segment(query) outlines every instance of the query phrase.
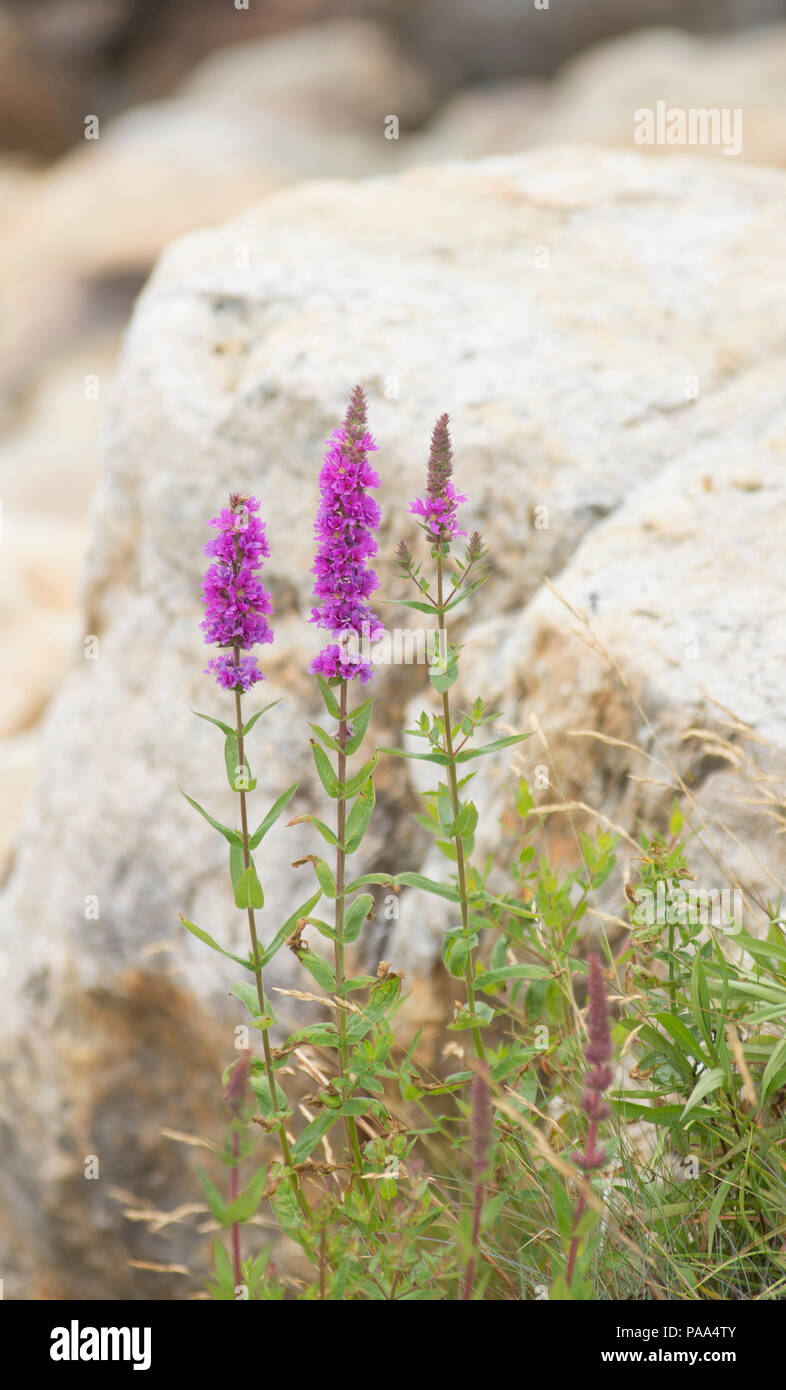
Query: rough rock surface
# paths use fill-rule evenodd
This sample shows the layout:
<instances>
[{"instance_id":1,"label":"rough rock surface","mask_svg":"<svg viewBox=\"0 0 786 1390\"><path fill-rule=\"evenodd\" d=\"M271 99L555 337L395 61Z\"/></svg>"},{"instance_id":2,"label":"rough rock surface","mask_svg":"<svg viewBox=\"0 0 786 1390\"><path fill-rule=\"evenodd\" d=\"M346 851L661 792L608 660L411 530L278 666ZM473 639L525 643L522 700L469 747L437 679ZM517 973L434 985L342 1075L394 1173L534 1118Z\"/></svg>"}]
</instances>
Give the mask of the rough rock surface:
<instances>
[{"instance_id":1,"label":"rough rock surface","mask_svg":"<svg viewBox=\"0 0 786 1390\"><path fill-rule=\"evenodd\" d=\"M493 541L494 579L473 602L465 632L468 691L483 685L521 727L533 713L546 734L563 788L633 828L636 813L663 814L674 793L628 782L627 774L651 776L634 753L568 735L579 728L636 741L647 725L595 657L578 645L544 578L593 615L635 698L709 813L719 812L777 876L784 856L759 807L745 807L728 760L688 735L691 728L723 724L711 695L782 748L777 617L783 613L782 460L785 422L778 381L784 348L781 283L786 177L764 170L567 149L354 183L319 182L276 194L233 224L187 237L169 249L139 303L127 337L105 439L105 466L94 508L81 633L99 638L98 660L80 658L45 722L41 779L0 908L3 973L0 1114L8 1149L1 1233L7 1298L34 1289L80 1297L178 1297L186 1276L149 1274L128 1260L191 1264L201 1240L191 1224L172 1224L156 1234L122 1217L118 1193L167 1210L196 1199L192 1151L161 1137L162 1127L218 1137L218 1081L239 1015L218 959L178 930L178 910L239 946L244 926L227 901L222 843L178 797L181 785L219 814L231 815L216 732L192 719L189 706L221 714L222 697L203 675L198 599L206 521L233 486L261 496L274 554L265 573L276 599L276 644L267 652L268 698L284 698L252 735L261 806L299 774L295 814L315 804L304 720L317 714L308 666L311 529L323 443L356 379L367 385L385 515L379 572L389 593L394 540L414 532L405 507L421 483L430 425L444 408L452 413L457 476L470 495L466 517ZM378 813L364 868L419 867L425 849L407 813L414 801L409 766L382 764ZM408 968L420 1018L440 1011L428 987L436 940L425 905L409 896L394 927L377 924L377 954ZM311 886L288 862L315 847L308 827L279 828L267 839L265 931L278 924ZM378 680L380 742L395 738L425 684L421 667L384 670ZM485 773L480 789L497 816L517 769L543 760L532 742ZM734 870L767 891L766 873L739 853ZM84 1180L85 1155L99 1154L101 1180ZM98 898L99 919L85 917L85 898ZM283 960L273 983L291 978Z\"/></svg>"}]
</instances>

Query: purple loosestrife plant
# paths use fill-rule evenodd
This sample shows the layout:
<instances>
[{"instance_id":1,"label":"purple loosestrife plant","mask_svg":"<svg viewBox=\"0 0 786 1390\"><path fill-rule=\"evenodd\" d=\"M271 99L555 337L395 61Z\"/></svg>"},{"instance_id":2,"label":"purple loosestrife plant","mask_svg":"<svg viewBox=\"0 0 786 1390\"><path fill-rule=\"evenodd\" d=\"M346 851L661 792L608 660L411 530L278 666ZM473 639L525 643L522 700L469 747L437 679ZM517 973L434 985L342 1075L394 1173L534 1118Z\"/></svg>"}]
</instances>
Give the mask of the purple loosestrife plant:
<instances>
[{"instance_id":1,"label":"purple loosestrife plant","mask_svg":"<svg viewBox=\"0 0 786 1390\"><path fill-rule=\"evenodd\" d=\"M471 1211L471 1227L469 1237L469 1255L467 1261L462 1301L470 1301L473 1296L473 1284L480 1233L486 1175L489 1165L489 1154L492 1136L492 1117L491 1094L486 1074L479 1072L475 1076L471 1090L470 1133L470 1145L473 1175L473 1199Z\"/></svg>"},{"instance_id":2,"label":"purple loosestrife plant","mask_svg":"<svg viewBox=\"0 0 786 1390\"><path fill-rule=\"evenodd\" d=\"M448 641L446 616L485 582L488 575L485 547L477 531L469 537L463 559L454 558L452 574L446 573L456 538L467 534L458 527L457 506L468 499L452 483L453 454L447 413L437 420L432 434L428 461L425 499L416 499L410 510L421 518L420 525L428 540L436 571L433 581L424 577L406 542L399 543L396 557L399 574L413 582L420 597L403 601L414 610L434 618L438 637L430 669L431 683L441 701L441 715L422 714L418 726L408 732L427 741L430 751L415 755L392 748L380 751L432 762L444 770L447 780L426 795L428 816L422 820L437 837L437 844L456 864L456 884L449 890L418 875L418 885L458 904L461 924L447 931L443 944L443 960L450 974L464 980L467 1004L458 1006L452 1029L470 1029L479 1061L487 1062L482 1030L493 1020L494 1008L477 998L473 952L480 942L473 921L473 910L490 897L469 869L478 817L476 805L462 795L473 774L460 776L461 764L521 741L527 735L513 735L473 749L467 747L477 729L498 717L486 714L480 698L457 719L451 705L450 690L458 678L458 648ZM408 876L399 876L398 882L406 882Z\"/></svg>"},{"instance_id":3,"label":"purple loosestrife plant","mask_svg":"<svg viewBox=\"0 0 786 1390\"><path fill-rule=\"evenodd\" d=\"M365 736L373 702L371 698L348 710L348 687L353 678L365 683L373 676L372 666L353 649L361 638L374 639L382 634L382 624L366 603L379 582L367 563L378 551L373 531L380 523L380 510L367 491L380 483L366 456L377 448L368 429L365 396L360 386L354 388L343 423L331 436L320 476L321 499L314 529L319 543L313 571L316 579L311 619L340 640L326 647L312 663L328 715L338 723L334 735L314 723L311 744L317 771L326 793L338 803L335 832L313 816L305 816L335 850L335 873L323 859L311 858L322 891L335 901L334 924L310 919L334 946L334 969L326 981L324 961L298 943L299 957L323 986L327 984L337 1000L336 1046L339 1074L322 1103L328 1104L327 1120L343 1117L353 1175L360 1177L363 1165L356 1117L381 1105L371 1098L359 1099L354 1093L361 1070L352 1067L353 1040L347 1020L347 994L358 982L346 982L344 949L357 938L373 907L373 897L365 892L348 902L352 890L376 880L372 877L346 884L346 861L362 843L374 804L373 771L379 756L375 753L352 778L347 775L348 759L358 750ZM377 984L362 977L365 986L371 983L380 1024L396 1003L401 983L392 973ZM314 1130L315 1142L326 1132L324 1122ZM329 758L336 756L336 770Z\"/></svg>"},{"instance_id":4,"label":"purple loosestrife plant","mask_svg":"<svg viewBox=\"0 0 786 1390\"><path fill-rule=\"evenodd\" d=\"M313 569L316 579L314 590L315 603L310 620L330 632L337 641L326 646L311 665L311 671L325 679L359 680L365 685L373 675L371 664L360 659L358 651L347 648L349 643L356 647L362 637L372 641L383 634L382 624L366 602L378 586L377 576L367 563L378 551L373 532L380 524L380 508L366 489L379 487L379 479L366 457L378 448L367 428L366 400L361 386L355 387L342 425L330 437L320 476L321 499L314 528L319 545Z\"/></svg>"},{"instance_id":5,"label":"purple loosestrife plant","mask_svg":"<svg viewBox=\"0 0 786 1390\"><path fill-rule=\"evenodd\" d=\"M262 970L292 931L298 918L315 906L319 893L298 909L265 949L259 941L256 914L264 908L264 896L253 853L293 796L298 784L289 787L276 801L253 833L249 831L247 796L257 785L246 758L245 739L270 704L244 722L241 695L264 678L252 648L274 640L267 620L273 604L257 573L262 560L269 555L264 525L258 518L259 502L254 498L233 493L227 506L209 524L219 532L204 548L211 561L202 588L206 613L202 625L206 643L223 648L222 655L210 660L207 668L223 691L231 692L234 702L234 726L207 713L198 715L223 731L228 785L238 799L240 827L235 829L218 821L188 795L186 799L229 844L229 866L236 908L246 913L251 950L247 958L236 957L202 929L181 917L185 929L215 950L237 962L250 973L255 983L234 986L232 991L252 1014L253 1026L261 1034L262 1058L250 1058L250 1085L258 1100L262 1125L278 1134L283 1166L281 1175L291 1186L305 1222L311 1215L295 1168L284 1120L291 1112L275 1075L277 1069L268 1034L275 1019L263 987ZM228 1209L204 1175L200 1174L213 1214L232 1231L234 1273L240 1260L237 1223L250 1219L258 1204L263 1186L259 1172L242 1195L235 1192ZM235 1128L229 1161L235 1174L239 1160L239 1134ZM235 1092L230 1080L226 1100L232 1103Z\"/></svg>"},{"instance_id":6,"label":"purple loosestrife plant","mask_svg":"<svg viewBox=\"0 0 786 1390\"><path fill-rule=\"evenodd\" d=\"M264 524L257 516L260 504L255 498L232 493L229 506L208 523L220 533L206 543L205 553L213 558L203 582L203 600L207 613L201 625L207 643L228 650L225 654L210 660L205 671L215 673L216 683L223 688L244 692L264 678L251 649L258 644L273 643L273 633L266 619L272 611L272 599L255 572L269 553Z\"/></svg>"},{"instance_id":7,"label":"purple loosestrife plant","mask_svg":"<svg viewBox=\"0 0 786 1390\"><path fill-rule=\"evenodd\" d=\"M586 1179L594 1172L601 1170L608 1162L607 1151L598 1142L598 1127L610 1115L610 1107L602 1097L613 1081L612 1059L613 1055L608 1004L602 967L599 958L593 952L588 960L588 991L586 1060L591 1066L584 1078L582 1107L588 1122L587 1136L584 1148L573 1160ZM564 1276L559 1275L551 1291L552 1299L564 1300L592 1298L591 1282L585 1277L597 1243L593 1238L599 1224L598 1212L588 1207L586 1185L582 1185L571 1221L566 1220L562 1191L559 1196L558 1211L562 1207L560 1227L567 1240L567 1257Z\"/></svg>"}]
</instances>

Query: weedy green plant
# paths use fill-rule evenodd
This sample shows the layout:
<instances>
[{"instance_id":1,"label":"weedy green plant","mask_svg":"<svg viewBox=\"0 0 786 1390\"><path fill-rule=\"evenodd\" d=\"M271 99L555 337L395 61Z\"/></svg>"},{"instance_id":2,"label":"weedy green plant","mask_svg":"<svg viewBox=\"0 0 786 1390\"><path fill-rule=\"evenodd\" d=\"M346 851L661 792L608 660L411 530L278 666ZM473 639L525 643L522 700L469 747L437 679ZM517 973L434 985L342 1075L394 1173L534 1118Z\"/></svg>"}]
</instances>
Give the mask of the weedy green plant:
<instances>
[{"instance_id":1,"label":"weedy green plant","mask_svg":"<svg viewBox=\"0 0 786 1390\"><path fill-rule=\"evenodd\" d=\"M430 624L429 705L406 735L415 745L367 751L374 699L352 696L374 673L360 643L383 635L382 623L368 604L378 582L371 567L380 519L365 398L359 386L329 443L321 471L312 619L332 637L311 665L326 717L311 726L312 759L332 813L300 812L289 824L309 824L329 849L294 861L314 871L316 889L282 924L266 925L261 845L297 793L297 783L277 795L254 829L250 811L259 789L246 752L253 730L270 705L246 717L242 698L263 678L254 649L271 641L272 602L257 573L269 549L256 498L234 494L216 519L204 587L206 641L219 649L207 668L233 707L231 720L201 714L223 734L226 774L237 812L229 825L186 797L227 844L229 880L248 933L248 952L241 956L189 920L183 926L245 975L230 990L248 1012L250 1040L224 1072L227 1131L212 1170L198 1173L217 1229L208 1294L215 1299L423 1300L779 1297L786 1280L786 1035L786 937L775 905L757 903L767 930L761 939L734 920L708 920L685 905L690 840L676 802L666 833L644 833L632 877L622 880L618 836L605 826L577 832L575 868L551 863L548 829L555 808L540 810L527 780L520 778L498 852L478 862L479 809L471 794L475 760L516 747L525 735L487 736L499 716L480 697L458 705L461 647L448 633L457 608L486 582L490 563L481 537L460 531L448 416L440 417L432 434L424 495L411 505L428 542L424 562L402 541L396 570L416 591L402 601ZM395 1032L405 982L384 960L373 973L350 973L379 889L438 897L447 915L441 955L447 983L463 996L445 1012L443 1044L432 1067L424 1058L419 1034L405 1043ZM445 876L356 872L375 805L374 777L380 755L432 764L436 783L424 792L417 824L447 862ZM285 946L308 978L291 994L323 1012L280 1041L264 971ZM587 942L588 913L614 926ZM261 1212L276 1235L261 1242Z\"/></svg>"}]
</instances>

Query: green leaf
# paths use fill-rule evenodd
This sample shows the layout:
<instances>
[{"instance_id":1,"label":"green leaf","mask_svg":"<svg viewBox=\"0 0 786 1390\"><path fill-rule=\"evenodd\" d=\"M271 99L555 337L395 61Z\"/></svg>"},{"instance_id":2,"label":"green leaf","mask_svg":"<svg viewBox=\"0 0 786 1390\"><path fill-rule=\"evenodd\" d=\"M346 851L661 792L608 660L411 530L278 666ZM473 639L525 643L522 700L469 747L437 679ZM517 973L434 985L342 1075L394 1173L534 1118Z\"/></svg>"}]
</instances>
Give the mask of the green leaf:
<instances>
[{"instance_id":1,"label":"green leaf","mask_svg":"<svg viewBox=\"0 0 786 1390\"><path fill-rule=\"evenodd\" d=\"M243 730L243 736L247 736L258 720L270 709L279 703L278 699L270 702L252 716L245 724Z\"/></svg>"},{"instance_id":2,"label":"green leaf","mask_svg":"<svg viewBox=\"0 0 786 1390\"><path fill-rule=\"evenodd\" d=\"M444 753L437 752L431 753L416 753L401 749L390 747L383 747L378 750L379 754L401 757L411 760L427 761L440 766L449 766L450 761Z\"/></svg>"},{"instance_id":3,"label":"green leaf","mask_svg":"<svg viewBox=\"0 0 786 1390\"><path fill-rule=\"evenodd\" d=\"M345 848L348 855L355 853L362 841L369 823L375 803L375 792L373 779L369 778L361 788L347 818L345 829Z\"/></svg>"},{"instance_id":4,"label":"green leaf","mask_svg":"<svg viewBox=\"0 0 786 1390\"><path fill-rule=\"evenodd\" d=\"M460 902L459 892L455 888L440 883L415 872L406 872L396 876L395 883L401 886L408 886L421 889L432 894L453 902Z\"/></svg>"},{"instance_id":5,"label":"green leaf","mask_svg":"<svg viewBox=\"0 0 786 1390\"><path fill-rule=\"evenodd\" d=\"M698 1041L685 1025L675 1016L666 1012L655 1014L657 1020L685 1050L704 1066L708 1064L708 1058L699 1045Z\"/></svg>"},{"instance_id":6,"label":"green leaf","mask_svg":"<svg viewBox=\"0 0 786 1390\"><path fill-rule=\"evenodd\" d=\"M479 938L475 932L465 936L460 928L451 932L446 933L443 939L441 951L443 961L449 973L456 978L463 978L467 959L479 943Z\"/></svg>"},{"instance_id":7,"label":"green leaf","mask_svg":"<svg viewBox=\"0 0 786 1390\"><path fill-rule=\"evenodd\" d=\"M339 792L337 777L326 754L316 741L311 739L311 747L317 771L324 789L331 798L337 799Z\"/></svg>"},{"instance_id":8,"label":"green leaf","mask_svg":"<svg viewBox=\"0 0 786 1390\"><path fill-rule=\"evenodd\" d=\"M332 968L324 958L313 951L309 946L297 952L299 961L320 986L325 990L334 994L336 990L335 976Z\"/></svg>"},{"instance_id":9,"label":"green leaf","mask_svg":"<svg viewBox=\"0 0 786 1390\"><path fill-rule=\"evenodd\" d=\"M704 1041L709 1048L713 1048L713 1035L710 1023L712 1009L707 982L702 960L701 954L697 952L691 973L690 994L693 1007Z\"/></svg>"},{"instance_id":10,"label":"green leaf","mask_svg":"<svg viewBox=\"0 0 786 1390\"><path fill-rule=\"evenodd\" d=\"M782 1037L773 1049L763 1073L761 1084L761 1097L762 1101L766 1100L779 1071L786 1061L786 1037Z\"/></svg>"},{"instance_id":11,"label":"green leaf","mask_svg":"<svg viewBox=\"0 0 786 1390\"><path fill-rule=\"evenodd\" d=\"M452 839L469 837L473 834L478 822L478 812L474 803L470 802L461 808L459 813L451 823L446 831L447 836Z\"/></svg>"},{"instance_id":12,"label":"green leaf","mask_svg":"<svg viewBox=\"0 0 786 1390\"><path fill-rule=\"evenodd\" d=\"M297 790L299 783L295 782L274 803L263 820L252 835L249 841L249 848L253 850L258 846L264 836L280 816L285 808L291 800Z\"/></svg>"},{"instance_id":13,"label":"green leaf","mask_svg":"<svg viewBox=\"0 0 786 1390\"><path fill-rule=\"evenodd\" d=\"M312 857L313 865L317 879L324 894L330 898L335 898L337 893L337 887L334 875L330 867L324 859L316 857Z\"/></svg>"},{"instance_id":14,"label":"green leaf","mask_svg":"<svg viewBox=\"0 0 786 1390\"><path fill-rule=\"evenodd\" d=\"M257 992L255 987L249 983L245 982L241 982L235 984L230 987L229 993L241 1000L251 1015L255 1018L261 1017Z\"/></svg>"},{"instance_id":15,"label":"green leaf","mask_svg":"<svg viewBox=\"0 0 786 1390\"><path fill-rule=\"evenodd\" d=\"M355 941L359 935L365 921L373 909L374 903L373 897L369 894L362 894L351 904L346 913L343 928L343 939L345 943L350 943Z\"/></svg>"},{"instance_id":16,"label":"green leaf","mask_svg":"<svg viewBox=\"0 0 786 1390\"><path fill-rule=\"evenodd\" d=\"M230 874L233 890L235 889L237 882L245 869L245 857L242 844L231 844L229 849L230 865Z\"/></svg>"},{"instance_id":17,"label":"green leaf","mask_svg":"<svg viewBox=\"0 0 786 1390\"><path fill-rule=\"evenodd\" d=\"M277 1109L275 1113L271 1097L271 1091L267 1076L263 1073L251 1073L249 1084L256 1097L260 1113L265 1119L272 1120L277 1116L282 1119L291 1114L286 1095L274 1077L275 1092L277 1100Z\"/></svg>"},{"instance_id":18,"label":"green leaf","mask_svg":"<svg viewBox=\"0 0 786 1390\"><path fill-rule=\"evenodd\" d=\"M415 600L400 599L396 600L381 600L381 603L399 606L404 606L413 610L431 615L437 615L439 610L435 604L425 601Z\"/></svg>"},{"instance_id":19,"label":"green leaf","mask_svg":"<svg viewBox=\"0 0 786 1390\"><path fill-rule=\"evenodd\" d=\"M195 808L206 820L212 827L221 833L230 844L242 845L242 837L237 831L233 831L216 820L198 803L190 797L184 792L181 793L191 806Z\"/></svg>"},{"instance_id":20,"label":"green leaf","mask_svg":"<svg viewBox=\"0 0 786 1390\"><path fill-rule=\"evenodd\" d=\"M338 1114L337 1110L323 1109L306 1127L299 1136L292 1151L292 1159L294 1164L303 1163L336 1121Z\"/></svg>"},{"instance_id":21,"label":"green leaf","mask_svg":"<svg viewBox=\"0 0 786 1390\"><path fill-rule=\"evenodd\" d=\"M223 1199L211 1180L201 1167L197 1166L196 1170L209 1207L215 1218L223 1225L227 1225L227 1208Z\"/></svg>"},{"instance_id":22,"label":"green leaf","mask_svg":"<svg viewBox=\"0 0 786 1390\"><path fill-rule=\"evenodd\" d=\"M227 1299L234 1299L234 1275L230 1259L220 1240L215 1239L212 1249L215 1274L218 1284L218 1291Z\"/></svg>"},{"instance_id":23,"label":"green leaf","mask_svg":"<svg viewBox=\"0 0 786 1390\"><path fill-rule=\"evenodd\" d=\"M438 665L432 665L429 672L429 677L432 685L437 692L441 694L448 690L457 681L459 673L457 656L452 656L446 664L444 670Z\"/></svg>"},{"instance_id":24,"label":"green leaf","mask_svg":"<svg viewBox=\"0 0 786 1390\"><path fill-rule=\"evenodd\" d=\"M347 1030L348 1041L353 1045L359 1042L371 1028L375 1028L394 1012L400 1001L401 981L397 976L390 980L382 981L372 988L368 1002L360 1013L353 1013L348 1017Z\"/></svg>"},{"instance_id":25,"label":"green leaf","mask_svg":"<svg viewBox=\"0 0 786 1390\"><path fill-rule=\"evenodd\" d=\"M241 766L239 759L239 752L237 736L234 731L230 731L225 738L224 752L228 783L232 791L251 790L255 784L251 774L250 767L245 759Z\"/></svg>"},{"instance_id":26,"label":"green leaf","mask_svg":"<svg viewBox=\"0 0 786 1390\"><path fill-rule=\"evenodd\" d=\"M216 718L207 714L201 713L197 711L191 711L198 717L216 726L226 735L235 733L231 726Z\"/></svg>"},{"instance_id":27,"label":"green leaf","mask_svg":"<svg viewBox=\"0 0 786 1390\"><path fill-rule=\"evenodd\" d=\"M265 965L272 959L288 937L292 934L298 921L303 918L307 917L322 895L319 891L300 907L296 909L279 930L268 946L264 949L261 959L261 966Z\"/></svg>"},{"instance_id":28,"label":"green leaf","mask_svg":"<svg viewBox=\"0 0 786 1390\"><path fill-rule=\"evenodd\" d=\"M311 721L310 726L313 730L323 745L332 751L341 752L341 744L337 738L327 733L322 727Z\"/></svg>"},{"instance_id":29,"label":"green leaf","mask_svg":"<svg viewBox=\"0 0 786 1390\"><path fill-rule=\"evenodd\" d=\"M225 1224L230 1225L236 1222L242 1223L248 1221L256 1213L266 1181L266 1169L261 1167L247 1186L227 1209L225 1219Z\"/></svg>"},{"instance_id":30,"label":"green leaf","mask_svg":"<svg viewBox=\"0 0 786 1390\"><path fill-rule=\"evenodd\" d=\"M475 977L475 985L481 989L491 989L506 981L520 979L545 980L552 978L552 971L545 967L535 965L519 964L481 971Z\"/></svg>"},{"instance_id":31,"label":"green leaf","mask_svg":"<svg viewBox=\"0 0 786 1390\"><path fill-rule=\"evenodd\" d=\"M254 866L250 864L241 875L235 887L235 905L240 909L261 909L264 905L264 896L261 885Z\"/></svg>"},{"instance_id":32,"label":"green leaf","mask_svg":"<svg viewBox=\"0 0 786 1390\"><path fill-rule=\"evenodd\" d=\"M627 1100L619 1100L615 1098L612 1102L613 1110L627 1121L642 1121L679 1130L684 1108L680 1104L657 1105L642 1104ZM693 1110L693 1119L717 1120L717 1110L699 1106Z\"/></svg>"},{"instance_id":33,"label":"green leaf","mask_svg":"<svg viewBox=\"0 0 786 1390\"><path fill-rule=\"evenodd\" d=\"M443 611L446 613L463 601L484 584L489 577L489 573L486 574L474 581L471 585L466 588L462 588L459 594L447 604L445 606Z\"/></svg>"},{"instance_id":34,"label":"green leaf","mask_svg":"<svg viewBox=\"0 0 786 1390\"><path fill-rule=\"evenodd\" d=\"M335 697L329 684L322 676L317 675L317 681L326 708L331 717L337 720L340 719L340 707L339 703Z\"/></svg>"},{"instance_id":35,"label":"green leaf","mask_svg":"<svg viewBox=\"0 0 786 1390\"><path fill-rule=\"evenodd\" d=\"M372 696L356 708L349 717L352 727L352 735L346 744L345 751L348 756L354 754L362 743L366 733L373 704L374 697Z\"/></svg>"},{"instance_id":36,"label":"green leaf","mask_svg":"<svg viewBox=\"0 0 786 1390\"><path fill-rule=\"evenodd\" d=\"M682 1111L681 1118L685 1119L692 1108L708 1094L723 1084L724 1076L721 1068L713 1068L702 1075L694 1087Z\"/></svg>"},{"instance_id":37,"label":"green leaf","mask_svg":"<svg viewBox=\"0 0 786 1390\"><path fill-rule=\"evenodd\" d=\"M518 743L530 737L531 733L527 733L507 737L496 740L477 749L460 751L455 756L456 763L461 763L487 755Z\"/></svg>"},{"instance_id":38,"label":"green leaf","mask_svg":"<svg viewBox=\"0 0 786 1390\"><path fill-rule=\"evenodd\" d=\"M216 951L226 957L241 965L248 970L253 972L254 968L250 962L226 950L217 943L209 934L186 919L180 914L180 920L185 929L191 934Z\"/></svg>"},{"instance_id":39,"label":"green leaf","mask_svg":"<svg viewBox=\"0 0 786 1390\"><path fill-rule=\"evenodd\" d=\"M371 759L367 761L356 775L343 784L343 789L339 792L343 799L348 799L356 795L362 786L364 786L377 764L379 756L379 752L375 752Z\"/></svg>"}]
</instances>

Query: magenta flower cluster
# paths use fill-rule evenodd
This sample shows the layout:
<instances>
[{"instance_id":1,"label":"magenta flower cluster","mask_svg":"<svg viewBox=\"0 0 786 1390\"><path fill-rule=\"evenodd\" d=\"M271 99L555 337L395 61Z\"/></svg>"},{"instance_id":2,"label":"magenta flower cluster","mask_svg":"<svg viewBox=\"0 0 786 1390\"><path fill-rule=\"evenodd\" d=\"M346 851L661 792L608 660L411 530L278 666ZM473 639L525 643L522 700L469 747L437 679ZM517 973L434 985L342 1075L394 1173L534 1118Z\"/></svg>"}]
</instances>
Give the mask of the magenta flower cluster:
<instances>
[{"instance_id":1,"label":"magenta flower cluster","mask_svg":"<svg viewBox=\"0 0 786 1390\"><path fill-rule=\"evenodd\" d=\"M372 532L380 523L380 507L367 491L380 483L366 456L377 448L367 427L366 402L361 387L354 388L344 422L330 437L320 476L321 499L314 528L319 544L313 569L316 579L314 590L316 602L309 620L330 631L335 640L323 649L310 665L311 671L325 678L358 679L365 684L373 675L371 663L360 659L359 639L375 640L382 635L383 625L366 602L379 583L368 562L378 551Z\"/></svg>"},{"instance_id":2,"label":"magenta flower cluster","mask_svg":"<svg viewBox=\"0 0 786 1390\"><path fill-rule=\"evenodd\" d=\"M426 496L415 500L409 508L412 513L421 517L424 530L428 532L434 544L446 549L455 538L468 534L457 526L457 506L467 501L466 495L458 492L451 479L453 454L448 426L450 418L445 413L437 421L432 434L428 466Z\"/></svg>"},{"instance_id":3,"label":"magenta flower cluster","mask_svg":"<svg viewBox=\"0 0 786 1390\"><path fill-rule=\"evenodd\" d=\"M264 677L251 650L255 645L272 643L273 633L267 620L273 609L271 597L255 573L269 553L264 523L257 516L261 504L254 498L232 493L229 506L208 523L219 532L205 544L205 553L213 558L202 585L206 615L201 624L206 643L231 650L209 661L206 672L214 674L218 685L225 689L245 691Z\"/></svg>"},{"instance_id":4,"label":"magenta flower cluster","mask_svg":"<svg viewBox=\"0 0 786 1390\"><path fill-rule=\"evenodd\" d=\"M427 494L426 499L416 499L410 506L411 512L422 517L427 529L436 539L451 540L458 536L466 536L466 532L457 528L456 505L467 501L466 495L459 493L452 482L447 482L442 496L433 497Z\"/></svg>"}]
</instances>

